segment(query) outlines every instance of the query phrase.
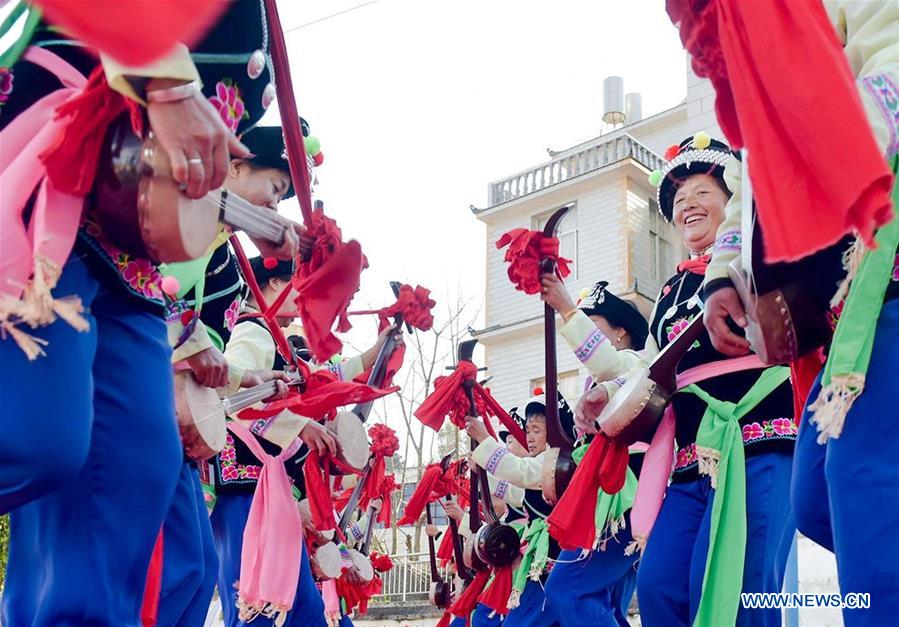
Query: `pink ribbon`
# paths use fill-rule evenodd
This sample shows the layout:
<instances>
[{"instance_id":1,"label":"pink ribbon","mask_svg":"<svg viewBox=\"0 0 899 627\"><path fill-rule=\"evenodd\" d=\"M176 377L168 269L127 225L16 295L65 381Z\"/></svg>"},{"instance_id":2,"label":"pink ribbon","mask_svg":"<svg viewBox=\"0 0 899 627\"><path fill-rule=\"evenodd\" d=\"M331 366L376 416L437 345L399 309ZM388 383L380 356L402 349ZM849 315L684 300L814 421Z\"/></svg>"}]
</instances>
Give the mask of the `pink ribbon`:
<instances>
[{"instance_id":1,"label":"pink ribbon","mask_svg":"<svg viewBox=\"0 0 899 627\"><path fill-rule=\"evenodd\" d=\"M646 452L641 470L634 503L631 512L631 521L633 536L638 543L648 538L660 510L674 462L675 416L670 402ZM757 355L753 354L742 357L711 362L687 370L677 375L677 388L680 389L688 385L730 373L764 367Z\"/></svg>"},{"instance_id":2,"label":"pink ribbon","mask_svg":"<svg viewBox=\"0 0 899 627\"><path fill-rule=\"evenodd\" d=\"M53 119L56 108L80 94L87 80L77 69L52 52L32 46L27 49L23 58L42 67L52 73L63 83L63 87L45 96L15 118L0 134L0 248L4 252L0 259L0 295L8 295L15 299L21 298L33 270L33 259L46 261L56 268L62 269L71 252L81 219L84 198L63 193L55 188L46 176L46 168L39 155L53 146L69 121ZM26 229L23 215L34 190L38 190L29 224Z\"/></svg>"},{"instance_id":3,"label":"pink ribbon","mask_svg":"<svg viewBox=\"0 0 899 627\"><path fill-rule=\"evenodd\" d=\"M249 621L259 614L272 617L283 616L293 608L302 556L303 528L299 511L293 497L291 484L283 463L299 449L300 443L296 441L277 456L269 456L247 428L235 422L230 422L227 427L243 441L262 464L261 470L244 531L238 596L241 620ZM276 617L275 624L281 624Z\"/></svg>"}]
</instances>

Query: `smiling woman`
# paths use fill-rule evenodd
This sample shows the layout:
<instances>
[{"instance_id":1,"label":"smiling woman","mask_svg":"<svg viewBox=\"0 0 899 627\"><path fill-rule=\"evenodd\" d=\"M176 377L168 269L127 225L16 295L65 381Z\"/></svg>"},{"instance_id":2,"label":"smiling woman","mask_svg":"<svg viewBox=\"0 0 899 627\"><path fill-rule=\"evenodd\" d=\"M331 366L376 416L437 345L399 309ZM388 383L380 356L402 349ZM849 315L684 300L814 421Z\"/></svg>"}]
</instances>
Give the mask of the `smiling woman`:
<instances>
[{"instance_id":1,"label":"smiling woman","mask_svg":"<svg viewBox=\"0 0 899 627\"><path fill-rule=\"evenodd\" d=\"M673 211L673 223L685 246L695 253L701 253L711 246L715 241L718 228L725 218L724 208L730 195L721 179L708 174L695 174L682 181L674 196Z\"/></svg>"}]
</instances>

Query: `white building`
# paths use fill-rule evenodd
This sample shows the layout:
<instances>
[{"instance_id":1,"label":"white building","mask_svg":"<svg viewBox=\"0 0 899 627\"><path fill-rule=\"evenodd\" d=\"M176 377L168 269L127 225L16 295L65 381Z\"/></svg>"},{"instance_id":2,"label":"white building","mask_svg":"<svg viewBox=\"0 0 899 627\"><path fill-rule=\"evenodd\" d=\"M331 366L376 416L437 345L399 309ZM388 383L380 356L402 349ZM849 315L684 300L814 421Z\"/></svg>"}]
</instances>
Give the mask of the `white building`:
<instances>
[{"instance_id":1,"label":"white building","mask_svg":"<svg viewBox=\"0 0 899 627\"><path fill-rule=\"evenodd\" d=\"M537 296L528 296L515 290L506 273L507 266L494 243L502 234L514 228L542 229L545 219L562 206L572 207L559 227L562 256L575 261L566 284L575 301L579 290L606 279L612 292L634 301L647 316L662 282L670 276L684 252L672 228L664 222L657 210L654 189L647 181L649 173L662 165L661 155L667 147L702 129L717 139L722 136L715 119L713 90L709 81L698 79L686 63L688 93L684 103L645 119L636 119L595 139L554 154L551 160L489 184L487 208L472 210L487 227L485 327L474 336L485 346L487 365L492 376L491 391L504 408L522 404L535 385L543 385L543 306ZM573 403L579 396L586 372L560 337L558 344L559 389Z\"/></svg>"}]
</instances>

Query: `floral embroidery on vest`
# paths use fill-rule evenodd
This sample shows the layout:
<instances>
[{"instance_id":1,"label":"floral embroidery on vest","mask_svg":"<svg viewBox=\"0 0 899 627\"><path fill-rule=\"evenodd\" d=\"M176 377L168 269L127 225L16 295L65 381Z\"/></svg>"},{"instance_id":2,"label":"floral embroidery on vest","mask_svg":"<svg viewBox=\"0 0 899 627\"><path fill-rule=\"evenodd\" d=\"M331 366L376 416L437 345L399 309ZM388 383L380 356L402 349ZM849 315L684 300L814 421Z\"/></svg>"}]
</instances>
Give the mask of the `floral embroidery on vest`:
<instances>
[{"instance_id":1,"label":"floral embroidery on vest","mask_svg":"<svg viewBox=\"0 0 899 627\"><path fill-rule=\"evenodd\" d=\"M236 132L241 120L245 119L249 119L249 113L246 109L243 99L237 86L230 78L225 78L216 84L216 95L209 98L210 102L215 106L224 122L232 131Z\"/></svg>"},{"instance_id":2,"label":"floral embroidery on vest","mask_svg":"<svg viewBox=\"0 0 899 627\"><path fill-rule=\"evenodd\" d=\"M13 90L14 82L14 74L10 68L0 68L0 112L2 108L8 100Z\"/></svg>"},{"instance_id":3,"label":"floral embroidery on vest","mask_svg":"<svg viewBox=\"0 0 899 627\"><path fill-rule=\"evenodd\" d=\"M235 325L236 325L238 316L240 311L243 299L239 294L232 302L224 314L224 320L225 326L229 332L232 332Z\"/></svg>"},{"instance_id":4,"label":"floral embroidery on vest","mask_svg":"<svg viewBox=\"0 0 899 627\"><path fill-rule=\"evenodd\" d=\"M695 443L691 443L689 446L678 449L675 461L675 471L682 470L696 464L698 460Z\"/></svg>"},{"instance_id":5,"label":"floral embroidery on vest","mask_svg":"<svg viewBox=\"0 0 899 627\"><path fill-rule=\"evenodd\" d=\"M886 152L891 155L899 150L899 89L886 74L876 74L862 79L863 85L878 107L886 123L889 136L889 140Z\"/></svg>"},{"instance_id":6,"label":"floral embroidery on vest","mask_svg":"<svg viewBox=\"0 0 899 627\"><path fill-rule=\"evenodd\" d=\"M673 341L678 335L683 332L692 320L693 317L688 318L682 317L676 320L666 328L667 338L669 342ZM700 345L699 340L695 340L689 349L698 348Z\"/></svg>"},{"instance_id":7,"label":"floral embroidery on vest","mask_svg":"<svg viewBox=\"0 0 899 627\"><path fill-rule=\"evenodd\" d=\"M82 229L83 237L102 258L110 266L116 271L125 287L134 294L146 300L163 305L164 301L161 287L163 278L154 264L147 259L137 258L123 251L105 239L93 215L87 214Z\"/></svg>"},{"instance_id":8,"label":"floral embroidery on vest","mask_svg":"<svg viewBox=\"0 0 899 627\"><path fill-rule=\"evenodd\" d=\"M238 464L236 460L236 452L233 435L228 431L225 445L218 456L219 478L222 484L237 482L245 483L258 481L259 475L261 471L261 466L257 465L250 465Z\"/></svg>"}]
</instances>

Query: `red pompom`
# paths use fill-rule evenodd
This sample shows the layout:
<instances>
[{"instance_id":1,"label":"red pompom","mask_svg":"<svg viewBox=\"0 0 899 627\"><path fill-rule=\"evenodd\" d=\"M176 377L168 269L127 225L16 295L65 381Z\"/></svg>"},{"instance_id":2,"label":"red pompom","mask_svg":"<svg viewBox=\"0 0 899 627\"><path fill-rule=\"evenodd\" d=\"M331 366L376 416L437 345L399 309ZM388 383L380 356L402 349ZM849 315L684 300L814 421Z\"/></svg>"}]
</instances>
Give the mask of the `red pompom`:
<instances>
[{"instance_id":1,"label":"red pompom","mask_svg":"<svg viewBox=\"0 0 899 627\"><path fill-rule=\"evenodd\" d=\"M263 264L266 269L271 270L278 266L278 260L273 257L267 257L263 259Z\"/></svg>"},{"instance_id":2,"label":"red pompom","mask_svg":"<svg viewBox=\"0 0 899 627\"><path fill-rule=\"evenodd\" d=\"M182 326L186 326L190 323L194 316L195 311L189 310L182 313L180 319Z\"/></svg>"},{"instance_id":3,"label":"red pompom","mask_svg":"<svg viewBox=\"0 0 899 627\"><path fill-rule=\"evenodd\" d=\"M313 162L315 167L322 165L324 158L323 152L319 151L313 158Z\"/></svg>"},{"instance_id":4,"label":"red pompom","mask_svg":"<svg viewBox=\"0 0 899 627\"><path fill-rule=\"evenodd\" d=\"M680 145L670 145L666 150L664 154L665 161L670 161L675 158L678 154L680 150Z\"/></svg>"},{"instance_id":5,"label":"red pompom","mask_svg":"<svg viewBox=\"0 0 899 627\"><path fill-rule=\"evenodd\" d=\"M543 389L539 387L535 387L533 391L533 395L535 396L539 396L544 394L544 390Z\"/></svg>"}]
</instances>

